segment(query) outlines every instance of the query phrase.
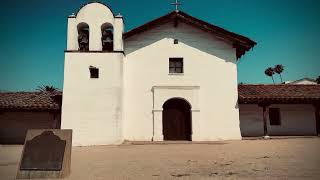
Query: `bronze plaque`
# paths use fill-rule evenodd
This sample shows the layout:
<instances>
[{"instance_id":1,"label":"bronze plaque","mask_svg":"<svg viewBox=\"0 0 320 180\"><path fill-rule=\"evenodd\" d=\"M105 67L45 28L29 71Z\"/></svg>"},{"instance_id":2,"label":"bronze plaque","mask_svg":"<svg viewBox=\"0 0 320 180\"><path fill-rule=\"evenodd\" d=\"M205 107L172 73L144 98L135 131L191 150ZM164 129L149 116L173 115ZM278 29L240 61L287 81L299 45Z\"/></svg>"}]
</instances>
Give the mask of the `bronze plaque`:
<instances>
[{"instance_id":1,"label":"bronze plaque","mask_svg":"<svg viewBox=\"0 0 320 180\"><path fill-rule=\"evenodd\" d=\"M66 141L62 140L51 131L44 131L43 133L26 142L23 154L21 163L20 170L55 171L60 171L62 168L64 153L65 151Z\"/></svg>"}]
</instances>

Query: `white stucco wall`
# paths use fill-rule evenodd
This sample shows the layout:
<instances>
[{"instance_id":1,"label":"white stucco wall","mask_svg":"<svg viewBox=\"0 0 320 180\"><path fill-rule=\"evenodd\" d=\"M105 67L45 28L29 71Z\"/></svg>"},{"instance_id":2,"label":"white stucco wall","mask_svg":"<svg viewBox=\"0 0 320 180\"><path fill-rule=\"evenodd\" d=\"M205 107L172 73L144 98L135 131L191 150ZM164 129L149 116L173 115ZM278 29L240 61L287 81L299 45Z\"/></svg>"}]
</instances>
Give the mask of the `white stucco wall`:
<instances>
[{"instance_id":1,"label":"white stucco wall","mask_svg":"<svg viewBox=\"0 0 320 180\"><path fill-rule=\"evenodd\" d=\"M281 126L274 126L276 125L271 126L269 120L269 115L267 118L267 127L269 135L316 135L316 127L315 110L313 106L309 104L276 104L269 107L270 108L280 108ZM263 136L263 129L262 108L256 105L252 105L240 104L240 122L241 132L242 136Z\"/></svg>"},{"instance_id":2,"label":"white stucco wall","mask_svg":"<svg viewBox=\"0 0 320 180\"><path fill-rule=\"evenodd\" d=\"M240 124L241 134L243 137L250 136L263 136L264 134L263 123L262 114L263 116L262 108L255 104L251 105L253 104L248 105L240 104L239 107L239 112Z\"/></svg>"},{"instance_id":3,"label":"white stucco wall","mask_svg":"<svg viewBox=\"0 0 320 180\"><path fill-rule=\"evenodd\" d=\"M300 80L294 81L293 81L288 84L300 84L309 85L318 84L314 81L309 80L305 79Z\"/></svg>"},{"instance_id":4,"label":"white stucco wall","mask_svg":"<svg viewBox=\"0 0 320 180\"><path fill-rule=\"evenodd\" d=\"M124 60L124 114L123 133L124 139L131 140L143 140L150 141L153 137L154 125L162 119L157 115L161 114L161 109L155 109L155 99L160 99L178 97L183 98L190 102L197 98L196 113L192 113L193 132L191 140L198 141L223 140L226 139L241 139L237 103L237 80L236 55L235 50L232 45L214 37L213 35L183 23L179 23L176 29L171 22L129 38L125 42L125 50L126 56ZM184 73L179 75L175 75L169 74L169 57L183 57ZM194 96L190 99L180 87L200 87L193 91ZM154 93L153 87L162 87L161 93ZM176 90L165 89L170 86L177 87ZM180 44L173 44L174 39L178 39ZM196 105L191 103L192 108ZM157 122L153 122L155 118Z\"/></svg>"},{"instance_id":5,"label":"white stucco wall","mask_svg":"<svg viewBox=\"0 0 320 180\"><path fill-rule=\"evenodd\" d=\"M122 72L122 67L123 53L73 53L65 53L65 60L64 83L63 93L62 114L62 129L73 129L73 145L93 145L114 144L122 142L121 133L121 117ZM91 79L89 69L90 65L99 68L99 79Z\"/></svg>"}]
</instances>

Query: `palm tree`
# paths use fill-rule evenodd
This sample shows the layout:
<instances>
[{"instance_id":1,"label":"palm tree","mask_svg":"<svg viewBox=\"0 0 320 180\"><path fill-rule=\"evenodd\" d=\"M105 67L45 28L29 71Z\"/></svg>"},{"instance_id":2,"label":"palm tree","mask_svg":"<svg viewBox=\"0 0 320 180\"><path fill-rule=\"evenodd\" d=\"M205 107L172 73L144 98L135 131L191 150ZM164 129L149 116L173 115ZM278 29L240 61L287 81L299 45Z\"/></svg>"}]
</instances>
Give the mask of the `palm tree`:
<instances>
[{"instance_id":1,"label":"palm tree","mask_svg":"<svg viewBox=\"0 0 320 180\"><path fill-rule=\"evenodd\" d=\"M320 84L320 76L318 76L318 78L316 80L317 84Z\"/></svg>"},{"instance_id":2,"label":"palm tree","mask_svg":"<svg viewBox=\"0 0 320 180\"><path fill-rule=\"evenodd\" d=\"M41 92L53 93L54 92L58 91L58 88L53 87L55 86L42 85L40 86L38 86L37 90Z\"/></svg>"},{"instance_id":3,"label":"palm tree","mask_svg":"<svg viewBox=\"0 0 320 180\"><path fill-rule=\"evenodd\" d=\"M272 78L274 85L275 83L273 76L274 72L275 73L274 69L272 67L268 67L265 71L265 74L270 77Z\"/></svg>"},{"instance_id":4,"label":"palm tree","mask_svg":"<svg viewBox=\"0 0 320 180\"><path fill-rule=\"evenodd\" d=\"M279 64L275 66L274 69L275 73L279 74L282 84L283 82L281 74L284 70L284 66L280 64Z\"/></svg>"}]
</instances>

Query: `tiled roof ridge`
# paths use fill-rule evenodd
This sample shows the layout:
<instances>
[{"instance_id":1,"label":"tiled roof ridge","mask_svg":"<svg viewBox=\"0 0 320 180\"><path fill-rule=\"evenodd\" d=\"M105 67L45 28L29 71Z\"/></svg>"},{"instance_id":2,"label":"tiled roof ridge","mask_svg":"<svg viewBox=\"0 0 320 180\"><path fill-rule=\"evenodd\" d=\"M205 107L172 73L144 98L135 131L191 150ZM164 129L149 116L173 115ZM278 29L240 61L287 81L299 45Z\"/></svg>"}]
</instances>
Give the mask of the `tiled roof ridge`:
<instances>
[{"instance_id":1,"label":"tiled roof ridge","mask_svg":"<svg viewBox=\"0 0 320 180\"><path fill-rule=\"evenodd\" d=\"M41 93L45 94L56 93L62 93L62 91L47 92L37 91L2 91L4 92L0 92L0 94L5 94L12 93L10 94L25 93L25 94L32 93L36 93L41 94Z\"/></svg>"},{"instance_id":2,"label":"tiled roof ridge","mask_svg":"<svg viewBox=\"0 0 320 180\"><path fill-rule=\"evenodd\" d=\"M27 92L22 91L18 92L0 92L0 110L31 110L41 110L45 111L50 110L57 110L61 109L61 99L62 93L61 91L51 92L39 92L41 91Z\"/></svg>"}]
</instances>

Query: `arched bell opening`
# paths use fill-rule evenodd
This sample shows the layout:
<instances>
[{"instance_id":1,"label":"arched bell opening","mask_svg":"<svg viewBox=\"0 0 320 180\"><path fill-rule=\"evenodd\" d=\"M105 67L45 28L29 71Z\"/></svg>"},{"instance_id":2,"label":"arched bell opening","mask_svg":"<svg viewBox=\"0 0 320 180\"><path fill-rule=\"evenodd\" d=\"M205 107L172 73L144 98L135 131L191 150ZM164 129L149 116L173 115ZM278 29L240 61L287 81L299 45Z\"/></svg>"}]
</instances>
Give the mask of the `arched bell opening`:
<instances>
[{"instance_id":1,"label":"arched bell opening","mask_svg":"<svg viewBox=\"0 0 320 180\"><path fill-rule=\"evenodd\" d=\"M108 23L104 23L101 27L101 31L102 37L101 35L102 50L105 51L111 51L109 52L113 51L114 44L113 31L113 27L112 25Z\"/></svg>"},{"instance_id":2,"label":"arched bell opening","mask_svg":"<svg viewBox=\"0 0 320 180\"><path fill-rule=\"evenodd\" d=\"M179 98L173 98L166 101L163 106L163 132L164 140L186 140L191 141L192 124L191 121L192 114L191 113L191 106L186 100Z\"/></svg>"},{"instance_id":3,"label":"arched bell opening","mask_svg":"<svg viewBox=\"0 0 320 180\"><path fill-rule=\"evenodd\" d=\"M81 51L89 51L89 25L85 23L81 23L77 25L78 33L78 46L79 44L78 50Z\"/></svg>"}]
</instances>

